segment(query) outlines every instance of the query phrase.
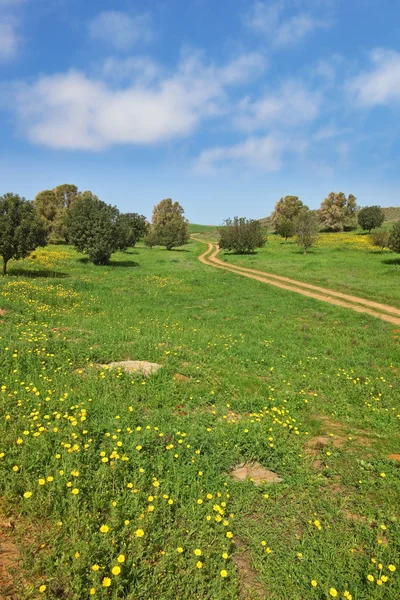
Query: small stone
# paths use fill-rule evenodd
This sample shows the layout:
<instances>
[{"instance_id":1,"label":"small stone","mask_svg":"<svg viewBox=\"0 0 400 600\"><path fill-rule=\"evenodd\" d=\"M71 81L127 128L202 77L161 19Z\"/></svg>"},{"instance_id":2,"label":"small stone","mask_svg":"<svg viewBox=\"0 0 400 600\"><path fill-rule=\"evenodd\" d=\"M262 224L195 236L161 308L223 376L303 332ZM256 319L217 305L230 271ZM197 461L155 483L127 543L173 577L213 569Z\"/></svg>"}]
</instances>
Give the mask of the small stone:
<instances>
[{"instance_id":1,"label":"small stone","mask_svg":"<svg viewBox=\"0 0 400 600\"><path fill-rule=\"evenodd\" d=\"M235 479L239 481L250 480L257 486L264 484L280 483L283 480L277 474L265 468L257 462L252 463L243 463L238 465L231 470L229 474Z\"/></svg>"},{"instance_id":2,"label":"small stone","mask_svg":"<svg viewBox=\"0 0 400 600\"><path fill-rule=\"evenodd\" d=\"M112 362L107 365L102 365L103 368L107 367L110 368L120 368L128 373L135 373L142 374L148 376L157 372L163 366L157 363L153 363L146 361L135 361L129 360L127 361Z\"/></svg>"}]
</instances>

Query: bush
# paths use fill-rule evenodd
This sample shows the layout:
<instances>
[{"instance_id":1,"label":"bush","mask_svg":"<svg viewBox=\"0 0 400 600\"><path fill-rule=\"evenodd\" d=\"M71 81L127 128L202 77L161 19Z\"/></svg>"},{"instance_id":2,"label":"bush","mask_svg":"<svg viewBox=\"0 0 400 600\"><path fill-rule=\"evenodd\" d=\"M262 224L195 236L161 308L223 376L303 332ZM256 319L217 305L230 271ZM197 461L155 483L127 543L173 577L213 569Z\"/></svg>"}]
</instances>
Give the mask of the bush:
<instances>
[{"instance_id":1,"label":"bush","mask_svg":"<svg viewBox=\"0 0 400 600\"><path fill-rule=\"evenodd\" d=\"M295 226L294 221L291 220L286 218L282 218L277 224L277 233L287 241L287 239L293 237L295 233Z\"/></svg>"},{"instance_id":2,"label":"bush","mask_svg":"<svg viewBox=\"0 0 400 600\"><path fill-rule=\"evenodd\" d=\"M7 264L10 259L23 259L39 246L46 246L48 234L48 229L45 223L37 213L32 202L28 201L16 194L11 193L7 193L0 197L0 255L3 259L3 276L7 271Z\"/></svg>"},{"instance_id":3,"label":"bush","mask_svg":"<svg viewBox=\"0 0 400 600\"><path fill-rule=\"evenodd\" d=\"M379 228L383 223L385 219L384 213L379 206L369 206L361 209L358 214L358 222L362 229L371 232L371 230L375 228Z\"/></svg>"},{"instance_id":4,"label":"bush","mask_svg":"<svg viewBox=\"0 0 400 600\"><path fill-rule=\"evenodd\" d=\"M319 230L317 218L313 212L306 210L302 210L298 216L295 221L295 230L297 237L297 241L298 245L304 248L304 254L310 248L314 245L318 237L318 230Z\"/></svg>"},{"instance_id":5,"label":"bush","mask_svg":"<svg viewBox=\"0 0 400 600\"><path fill-rule=\"evenodd\" d=\"M123 237L125 239L121 239L122 246L123 248L134 247L138 241L146 235L148 231L149 225L145 216L134 213L125 213L120 215L119 220L121 226Z\"/></svg>"},{"instance_id":6,"label":"bush","mask_svg":"<svg viewBox=\"0 0 400 600\"><path fill-rule=\"evenodd\" d=\"M67 216L68 235L76 250L79 252L87 254L90 260L97 265L108 265L111 254L118 249L122 249L125 240L123 228L121 227L120 216L118 209L101 201L93 194L89 191L82 193L71 205L68 211Z\"/></svg>"},{"instance_id":7,"label":"bush","mask_svg":"<svg viewBox=\"0 0 400 600\"><path fill-rule=\"evenodd\" d=\"M234 217L234 219L228 219L224 222L224 226L219 229L219 247L226 250L233 250L241 254L252 252L257 248L265 246L266 236L260 221L250 219Z\"/></svg>"},{"instance_id":8,"label":"bush","mask_svg":"<svg viewBox=\"0 0 400 600\"><path fill-rule=\"evenodd\" d=\"M389 237L390 234L388 230L378 229L371 233L370 238L371 242L374 246L379 247L383 250L384 248L388 247Z\"/></svg>"},{"instance_id":9,"label":"bush","mask_svg":"<svg viewBox=\"0 0 400 600\"><path fill-rule=\"evenodd\" d=\"M396 223L395 223L392 228L390 234L388 243L388 247L395 252L400 253L400 221Z\"/></svg>"}]
</instances>

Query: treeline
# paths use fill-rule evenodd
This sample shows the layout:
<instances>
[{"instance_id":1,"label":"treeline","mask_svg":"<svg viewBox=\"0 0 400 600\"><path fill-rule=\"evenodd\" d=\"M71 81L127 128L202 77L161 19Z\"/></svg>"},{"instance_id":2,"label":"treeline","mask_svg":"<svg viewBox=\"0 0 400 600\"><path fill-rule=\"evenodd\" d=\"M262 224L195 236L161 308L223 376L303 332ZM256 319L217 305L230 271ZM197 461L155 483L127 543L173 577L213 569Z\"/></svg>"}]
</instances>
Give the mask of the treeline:
<instances>
[{"instance_id":1,"label":"treeline","mask_svg":"<svg viewBox=\"0 0 400 600\"><path fill-rule=\"evenodd\" d=\"M148 247L159 245L164 246L169 250L187 243L189 239L189 227L182 206L168 198L163 200L154 207L151 224L145 216L134 212L122 213L115 207L102 201L90 191L80 192L76 186L71 184L63 184L53 189L39 192L33 201L29 201L17 194L8 193L0 197L0 255L3 260L3 275L6 275L8 260L24 258L39 246L44 246L50 242L54 243L61 241L72 244L78 252L84 253L96 265L108 265L111 255L116 251L134 247L138 240L143 240Z\"/></svg>"},{"instance_id":2,"label":"treeline","mask_svg":"<svg viewBox=\"0 0 400 600\"><path fill-rule=\"evenodd\" d=\"M370 232L372 243L382 249L389 248L396 252L400 252L400 221L394 224L391 230L380 229L385 219L385 215L380 206L358 207L356 197L350 193L347 197L343 192L336 193L332 191L323 201L319 210L311 210L296 196L285 196L278 201L270 218L275 233L283 237L285 241L295 236L298 244L303 248L305 252L315 244L320 231L340 232L354 230L359 226L365 231ZM266 240L266 229L261 221L235 217L234 219L227 219L219 230L219 244L221 248L242 253L251 252L265 244Z\"/></svg>"}]
</instances>

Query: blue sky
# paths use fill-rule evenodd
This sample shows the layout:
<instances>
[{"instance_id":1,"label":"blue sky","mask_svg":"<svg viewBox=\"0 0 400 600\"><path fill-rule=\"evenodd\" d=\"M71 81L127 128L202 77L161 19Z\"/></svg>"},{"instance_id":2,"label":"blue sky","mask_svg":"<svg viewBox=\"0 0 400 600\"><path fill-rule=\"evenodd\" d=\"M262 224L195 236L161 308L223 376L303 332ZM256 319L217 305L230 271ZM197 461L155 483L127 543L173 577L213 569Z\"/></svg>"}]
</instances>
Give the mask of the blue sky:
<instances>
[{"instance_id":1,"label":"blue sky","mask_svg":"<svg viewBox=\"0 0 400 600\"><path fill-rule=\"evenodd\" d=\"M126 211L138 211L150 217L153 205L166 196L179 201L192 222L220 224L225 217L237 215L258 218L268 215L281 195L295 194L314 209L331 190L355 194L360 205L399 206L400 197L400 3L393 0L146 0L0 0L0 194L10 190L32 199L38 191L68 182L93 191L102 199Z\"/></svg>"}]
</instances>

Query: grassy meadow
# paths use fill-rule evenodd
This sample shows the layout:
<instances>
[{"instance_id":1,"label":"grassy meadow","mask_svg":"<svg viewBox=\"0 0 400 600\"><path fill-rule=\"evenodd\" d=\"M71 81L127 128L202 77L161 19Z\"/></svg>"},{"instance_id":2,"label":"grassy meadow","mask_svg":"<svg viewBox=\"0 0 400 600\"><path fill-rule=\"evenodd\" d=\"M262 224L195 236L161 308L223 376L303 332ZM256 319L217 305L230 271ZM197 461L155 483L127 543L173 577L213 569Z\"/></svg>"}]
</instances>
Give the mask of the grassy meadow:
<instances>
[{"instance_id":1,"label":"grassy meadow","mask_svg":"<svg viewBox=\"0 0 400 600\"><path fill-rule=\"evenodd\" d=\"M309 250L306 256L293 237L286 242L280 236L269 233L265 247L250 255L236 255L232 253L222 253L218 257L230 263L289 277L346 293L351 293L359 296L400 306L400 255L386 249L382 251L371 244L369 235L359 230L355 232L343 233L321 233L315 247ZM209 239L215 238L215 232L210 232ZM202 237L206 238L208 234L204 233Z\"/></svg>"},{"instance_id":2,"label":"grassy meadow","mask_svg":"<svg viewBox=\"0 0 400 600\"><path fill-rule=\"evenodd\" d=\"M206 246L194 241L175 251L140 246L113 256L109 267L93 266L68 246L53 246L37 251L27 260L10 263L9 276L0 279L0 521L14 522L13 539L22 558L8 591L11 598L158 600L267 598L281 600L344 598L351 600L398 599L400 595L400 464L389 455L400 454L399 331L382 321L199 264L198 256ZM286 246L271 235L266 248L249 257L224 257L233 262L355 292L399 306L399 263L383 263L395 255L375 252L357 240L357 247L322 245L305 257L291 241ZM256 487L251 481L235 481L229 474L234 465L255 460L281 477L283 482ZM163 368L148 378L104 367L109 362L129 359L160 363Z\"/></svg>"}]
</instances>

